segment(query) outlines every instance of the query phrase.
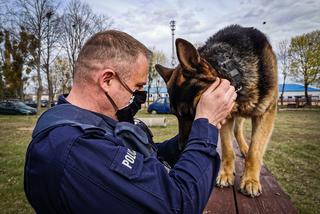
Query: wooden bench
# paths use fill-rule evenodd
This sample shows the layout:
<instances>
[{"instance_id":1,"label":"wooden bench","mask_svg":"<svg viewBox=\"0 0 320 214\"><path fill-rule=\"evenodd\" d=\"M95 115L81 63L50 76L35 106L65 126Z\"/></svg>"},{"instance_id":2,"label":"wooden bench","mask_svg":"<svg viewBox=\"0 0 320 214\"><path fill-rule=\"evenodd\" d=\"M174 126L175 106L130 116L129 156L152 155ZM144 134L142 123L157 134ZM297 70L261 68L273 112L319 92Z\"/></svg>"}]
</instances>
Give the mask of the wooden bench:
<instances>
[{"instance_id":1,"label":"wooden bench","mask_svg":"<svg viewBox=\"0 0 320 214\"><path fill-rule=\"evenodd\" d=\"M294 214L298 213L290 200L289 196L282 190L280 186L275 179L270 171L264 166L262 167L260 180L262 187L262 193L259 197L253 198L245 196L238 191L240 181L240 177L243 173L244 165L244 158L242 158L238 150L236 150L236 171L235 186L227 188L223 188L215 187L213 191L206 207L203 213L206 214L267 214L278 214L283 213L290 214ZM237 148L236 141L233 146ZM217 149L221 155L220 148Z\"/></svg>"}]
</instances>

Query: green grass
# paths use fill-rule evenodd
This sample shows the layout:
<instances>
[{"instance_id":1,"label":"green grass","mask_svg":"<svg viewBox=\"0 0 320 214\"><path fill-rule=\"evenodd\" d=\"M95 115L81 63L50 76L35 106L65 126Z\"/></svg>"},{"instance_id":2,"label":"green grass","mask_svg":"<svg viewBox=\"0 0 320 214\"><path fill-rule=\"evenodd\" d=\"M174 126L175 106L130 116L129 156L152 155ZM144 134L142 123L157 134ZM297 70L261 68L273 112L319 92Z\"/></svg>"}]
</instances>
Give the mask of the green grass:
<instances>
[{"instance_id":1,"label":"green grass","mask_svg":"<svg viewBox=\"0 0 320 214\"><path fill-rule=\"evenodd\" d=\"M264 159L266 164L298 209L300 213L317 213L320 209L320 172L318 168L320 161L320 111L314 110L308 111L283 111L278 113L273 135ZM34 213L26 199L23 190L23 170L25 154L27 146L31 138L31 130L36 121L37 116L8 116L0 115L0 207L1 213ZM151 128L156 142L160 142L169 138L177 134L177 121L173 115L150 115L144 110L138 113L138 117L167 117L167 127L155 127ZM250 123L248 119L246 123L246 135L249 139L250 133Z\"/></svg>"},{"instance_id":2,"label":"green grass","mask_svg":"<svg viewBox=\"0 0 320 214\"><path fill-rule=\"evenodd\" d=\"M272 138L264 158L266 164L269 169L274 175L282 187L288 194L291 198L294 204L298 209L300 213L319 213L320 207L320 172L319 168L320 160L320 111L285 111L279 113L276 122Z\"/></svg>"},{"instance_id":3,"label":"green grass","mask_svg":"<svg viewBox=\"0 0 320 214\"><path fill-rule=\"evenodd\" d=\"M31 131L21 129L31 128L36 120L36 116L5 116L1 115L0 118L0 199L0 209L2 213L33 213L33 212L25 197L23 189L23 171L26 148L31 138Z\"/></svg>"}]
</instances>

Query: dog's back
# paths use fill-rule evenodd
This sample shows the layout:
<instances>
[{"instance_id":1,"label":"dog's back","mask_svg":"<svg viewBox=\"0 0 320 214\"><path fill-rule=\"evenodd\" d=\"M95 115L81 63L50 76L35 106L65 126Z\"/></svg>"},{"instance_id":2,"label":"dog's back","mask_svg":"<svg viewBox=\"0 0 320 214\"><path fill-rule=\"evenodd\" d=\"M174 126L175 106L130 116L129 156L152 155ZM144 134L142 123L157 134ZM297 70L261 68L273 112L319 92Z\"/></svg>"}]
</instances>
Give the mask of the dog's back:
<instances>
[{"instance_id":1,"label":"dog's back","mask_svg":"<svg viewBox=\"0 0 320 214\"><path fill-rule=\"evenodd\" d=\"M277 100L277 78L276 59L268 40L264 34L255 28L245 28L238 25L232 25L221 30L207 40L204 46L199 48L199 54L203 57L212 65L214 69L218 71L222 77L229 79L234 85L238 84L241 88L238 94L237 103L238 104L236 112L243 116L261 115ZM224 62L230 62L238 70L240 78L238 82L235 82L224 68L225 64Z\"/></svg>"}]
</instances>

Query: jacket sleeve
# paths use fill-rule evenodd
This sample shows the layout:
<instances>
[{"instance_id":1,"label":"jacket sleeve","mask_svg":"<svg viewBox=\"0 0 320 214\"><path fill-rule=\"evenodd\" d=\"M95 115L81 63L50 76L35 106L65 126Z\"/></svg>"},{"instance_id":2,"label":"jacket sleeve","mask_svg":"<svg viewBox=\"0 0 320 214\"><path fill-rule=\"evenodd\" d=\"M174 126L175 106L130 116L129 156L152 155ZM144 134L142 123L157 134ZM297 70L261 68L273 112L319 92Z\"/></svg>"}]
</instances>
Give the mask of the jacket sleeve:
<instances>
[{"instance_id":1,"label":"jacket sleeve","mask_svg":"<svg viewBox=\"0 0 320 214\"><path fill-rule=\"evenodd\" d=\"M158 150L157 152L158 154L158 158L167 162L170 166L174 166L178 159L179 159L181 152L178 147L178 139L179 135L176 135L176 136L172 138L161 143L157 143L155 144Z\"/></svg>"},{"instance_id":2,"label":"jacket sleeve","mask_svg":"<svg viewBox=\"0 0 320 214\"><path fill-rule=\"evenodd\" d=\"M70 212L108 212L112 213L116 211L120 213L133 209L138 213L201 213L206 205L214 186L220 163L220 159L216 149L218 138L218 131L215 127L208 123L208 119L196 119L193 123L190 135L186 146L179 159L172 169L168 172L159 160L155 157L146 157L125 147L120 146L100 140L89 140L85 138L78 139L78 141L68 153L64 167L64 175L61 179L60 200Z\"/></svg>"}]
</instances>

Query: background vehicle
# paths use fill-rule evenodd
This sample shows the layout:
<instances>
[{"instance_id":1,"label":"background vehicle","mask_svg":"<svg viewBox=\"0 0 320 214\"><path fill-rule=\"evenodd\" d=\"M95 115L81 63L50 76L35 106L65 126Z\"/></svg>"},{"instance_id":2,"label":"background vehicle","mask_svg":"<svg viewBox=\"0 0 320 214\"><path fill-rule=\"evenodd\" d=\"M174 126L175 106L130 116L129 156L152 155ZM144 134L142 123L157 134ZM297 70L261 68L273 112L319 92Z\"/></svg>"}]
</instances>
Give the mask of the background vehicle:
<instances>
[{"instance_id":1,"label":"background vehicle","mask_svg":"<svg viewBox=\"0 0 320 214\"><path fill-rule=\"evenodd\" d=\"M20 101L1 101L0 104L0 114L20 115L34 115L37 113L37 109L31 107L27 105Z\"/></svg>"},{"instance_id":2,"label":"background vehicle","mask_svg":"<svg viewBox=\"0 0 320 214\"><path fill-rule=\"evenodd\" d=\"M26 100L28 101L24 101L24 105L25 103L28 107L29 106L33 108L37 108L37 103L36 102L31 100Z\"/></svg>"},{"instance_id":3,"label":"background vehicle","mask_svg":"<svg viewBox=\"0 0 320 214\"><path fill-rule=\"evenodd\" d=\"M146 110L150 113L170 113L170 104L169 97L163 97L156 100L156 101L149 105L148 110Z\"/></svg>"},{"instance_id":4,"label":"background vehicle","mask_svg":"<svg viewBox=\"0 0 320 214\"><path fill-rule=\"evenodd\" d=\"M49 102L48 100L41 100L41 107L47 107Z\"/></svg>"}]
</instances>

